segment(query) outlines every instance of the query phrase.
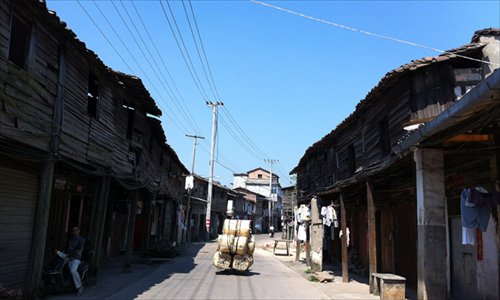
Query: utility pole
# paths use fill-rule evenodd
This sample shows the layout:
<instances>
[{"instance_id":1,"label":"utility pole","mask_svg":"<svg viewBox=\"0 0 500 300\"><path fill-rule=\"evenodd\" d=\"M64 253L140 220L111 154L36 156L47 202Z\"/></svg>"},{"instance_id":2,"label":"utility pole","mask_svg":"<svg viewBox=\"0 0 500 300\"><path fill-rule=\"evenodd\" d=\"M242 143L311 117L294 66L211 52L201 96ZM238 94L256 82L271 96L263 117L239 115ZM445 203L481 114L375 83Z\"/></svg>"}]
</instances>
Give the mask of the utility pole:
<instances>
[{"instance_id":1,"label":"utility pole","mask_svg":"<svg viewBox=\"0 0 500 300\"><path fill-rule=\"evenodd\" d=\"M272 196L272 179L273 175L272 170L273 163L277 162L277 160L271 159L265 159L264 161L270 165L270 170L269 189L270 192L269 197L269 203L268 207L269 213L269 227L272 226L274 226L273 217L273 210L274 208Z\"/></svg>"},{"instance_id":2,"label":"utility pole","mask_svg":"<svg viewBox=\"0 0 500 300\"><path fill-rule=\"evenodd\" d=\"M209 163L210 171L208 189L207 201L206 220L206 236L205 240L207 241L210 239L211 207L212 198L213 182L214 158L214 153L216 140L217 124L217 118L218 106L223 106L223 102L214 102L206 101L207 105L211 106L212 110L213 118L212 125L211 148L210 159Z\"/></svg>"},{"instance_id":3,"label":"utility pole","mask_svg":"<svg viewBox=\"0 0 500 300\"><path fill-rule=\"evenodd\" d=\"M187 207L185 224L187 229L186 230L186 238L187 242L190 242L190 203L192 191L192 188L189 188L188 191ZM205 139L204 137L195 135L190 135L186 134L187 137L193 138L193 147L192 160L191 175L194 178L195 163L195 159L197 140L200 139ZM194 179L193 180L193 188L194 186Z\"/></svg>"}]
</instances>

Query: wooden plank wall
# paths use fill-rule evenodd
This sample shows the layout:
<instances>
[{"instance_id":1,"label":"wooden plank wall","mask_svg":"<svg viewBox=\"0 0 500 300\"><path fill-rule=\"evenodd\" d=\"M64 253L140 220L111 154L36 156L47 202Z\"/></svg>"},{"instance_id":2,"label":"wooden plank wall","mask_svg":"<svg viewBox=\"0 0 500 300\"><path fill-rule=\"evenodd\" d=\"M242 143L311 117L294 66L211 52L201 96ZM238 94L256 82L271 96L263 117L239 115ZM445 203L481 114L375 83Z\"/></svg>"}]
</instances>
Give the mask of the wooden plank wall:
<instances>
[{"instance_id":1,"label":"wooden plank wall","mask_svg":"<svg viewBox=\"0 0 500 300\"><path fill-rule=\"evenodd\" d=\"M129 142L127 138L127 130L128 114L127 110L122 107L125 102L130 103L127 98L132 96L126 94L124 89L120 88L115 92L114 101L116 102L115 115L115 124L116 122L113 149L113 171L119 174L132 174L133 168L133 164L130 160L133 156L133 152L130 151ZM140 118L140 113L136 111L133 118Z\"/></svg>"},{"instance_id":2,"label":"wooden plank wall","mask_svg":"<svg viewBox=\"0 0 500 300\"><path fill-rule=\"evenodd\" d=\"M42 150L47 150L52 124L53 106L57 89L58 44L56 39L50 36L45 36L44 28L36 24L42 20L30 9L22 10L16 9L15 15L24 22L31 24L30 50L28 55L26 67L22 68L8 60L10 37L10 29L11 11L10 2L4 0L0 5L1 22L0 31L0 59L1 63L0 82L1 93L0 128L3 135L20 142L28 141L32 146ZM35 99L40 101L33 101Z\"/></svg>"},{"instance_id":3,"label":"wooden plank wall","mask_svg":"<svg viewBox=\"0 0 500 300\"><path fill-rule=\"evenodd\" d=\"M10 2L6 1L2 1L0 4L0 57L4 58L8 57L8 49L10 34L10 24L11 20L10 15L11 7ZM4 65L2 62L2 66Z\"/></svg>"},{"instance_id":4,"label":"wooden plank wall","mask_svg":"<svg viewBox=\"0 0 500 300\"><path fill-rule=\"evenodd\" d=\"M159 124L150 125L146 112L154 108L149 95L139 79L131 78L123 83L118 78L129 76L111 70L104 65L93 52L85 48L84 44L76 39L73 33L65 29L56 16L51 15L44 9L45 5L26 1L1 1L0 6L0 99L0 131L1 135L24 144L48 151L55 99L57 94L58 77L59 41L65 40L65 65L64 108L59 152L63 159L81 163L94 168L110 167L113 173L122 178L133 178L135 150L141 150L140 171L140 183L146 183L146 188L153 192L155 188L155 180L159 179L160 174L165 175L161 190L182 199L184 190L182 173L185 168L170 147L165 147L165 137ZM25 68L21 68L8 60L12 3L17 16L32 25L32 35L28 63ZM99 77L98 107L96 117L88 114L88 84L90 71ZM125 102L133 104L135 108L133 137L127 140L127 110L122 107Z\"/></svg>"},{"instance_id":5,"label":"wooden plank wall","mask_svg":"<svg viewBox=\"0 0 500 300\"><path fill-rule=\"evenodd\" d=\"M89 70L86 57L73 45L69 44L66 48L66 77L64 99L64 107L62 131L60 146L60 152L63 157L69 157L74 160L83 163L87 161L86 151L88 143L89 129L90 120L87 111L87 100L88 78Z\"/></svg>"},{"instance_id":6,"label":"wooden plank wall","mask_svg":"<svg viewBox=\"0 0 500 300\"><path fill-rule=\"evenodd\" d=\"M113 96L115 87L113 82L109 80L104 72L100 72L100 74L96 72L99 77L99 96L97 114L97 118L90 117L90 123L87 153L87 160L91 163L107 166L111 165L114 138L115 134L115 116L117 104ZM123 124L116 124L119 126L123 126ZM126 145L121 145L122 147L126 147Z\"/></svg>"}]
</instances>

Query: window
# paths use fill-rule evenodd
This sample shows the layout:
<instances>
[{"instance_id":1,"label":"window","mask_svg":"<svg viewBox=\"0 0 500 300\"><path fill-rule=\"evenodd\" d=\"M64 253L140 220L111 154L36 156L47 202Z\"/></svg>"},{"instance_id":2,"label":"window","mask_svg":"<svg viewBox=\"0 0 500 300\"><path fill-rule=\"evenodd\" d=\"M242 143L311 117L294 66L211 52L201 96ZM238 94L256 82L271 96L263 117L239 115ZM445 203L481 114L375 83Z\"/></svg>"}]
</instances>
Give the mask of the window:
<instances>
[{"instance_id":1,"label":"window","mask_svg":"<svg viewBox=\"0 0 500 300\"><path fill-rule=\"evenodd\" d=\"M126 138L130 140L132 137L134 120L135 112L135 108L128 103L129 102L124 102L123 106L122 106L127 112L127 123Z\"/></svg>"},{"instance_id":2,"label":"window","mask_svg":"<svg viewBox=\"0 0 500 300\"><path fill-rule=\"evenodd\" d=\"M348 158L348 166L350 174L354 174L355 170L355 149L354 145L350 145L347 150Z\"/></svg>"},{"instance_id":3,"label":"window","mask_svg":"<svg viewBox=\"0 0 500 300\"><path fill-rule=\"evenodd\" d=\"M28 54L30 39L31 29L31 25L22 21L17 17L13 15L12 18L11 31L9 51L9 60L11 61L20 67L24 68L26 65Z\"/></svg>"},{"instance_id":4,"label":"window","mask_svg":"<svg viewBox=\"0 0 500 300\"><path fill-rule=\"evenodd\" d=\"M99 96L99 79L98 77L95 73L91 72L89 73L88 86L88 114L92 117L96 118L97 117L97 113Z\"/></svg>"},{"instance_id":5,"label":"window","mask_svg":"<svg viewBox=\"0 0 500 300\"><path fill-rule=\"evenodd\" d=\"M262 174L258 174L257 176L260 180L262 178Z\"/></svg>"},{"instance_id":6,"label":"window","mask_svg":"<svg viewBox=\"0 0 500 300\"><path fill-rule=\"evenodd\" d=\"M385 119L379 122L379 144L381 151L384 156L390 153L391 149L390 137L388 127L388 123L387 119Z\"/></svg>"}]
</instances>

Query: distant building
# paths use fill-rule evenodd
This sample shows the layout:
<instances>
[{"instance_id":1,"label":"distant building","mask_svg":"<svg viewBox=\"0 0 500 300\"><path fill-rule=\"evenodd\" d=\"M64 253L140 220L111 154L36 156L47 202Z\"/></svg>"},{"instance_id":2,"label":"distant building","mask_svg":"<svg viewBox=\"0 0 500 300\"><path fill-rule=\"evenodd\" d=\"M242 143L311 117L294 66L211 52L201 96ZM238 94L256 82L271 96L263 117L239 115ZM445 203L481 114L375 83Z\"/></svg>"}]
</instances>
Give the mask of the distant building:
<instances>
[{"instance_id":1,"label":"distant building","mask_svg":"<svg viewBox=\"0 0 500 300\"><path fill-rule=\"evenodd\" d=\"M239 187L232 190L239 196L235 200L235 218L240 219L252 219L252 228L254 232L258 233L262 232L263 228L262 224L263 212L263 204L267 202L267 198L264 196L244 188Z\"/></svg>"},{"instance_id":2,"label":"distant building","mask_svg":"<svg viewBox=\"0 0 500 300\"><path fill-rule=\"evenodd\" d=\"M270 172L260 167L244 173L236 174L233 175L233 189L242 188L266 197L268 201L264 201L262 204L263 213L261 217L256 217L255 223L261 224L263 231L269 227L269 199L271 199L273 204L272 210L273 222L275 228L281 228L282 197L283 195L279 181L279 176L272 174L272 178L271 191L269 190Z\"/></svg>"}]
</instances>

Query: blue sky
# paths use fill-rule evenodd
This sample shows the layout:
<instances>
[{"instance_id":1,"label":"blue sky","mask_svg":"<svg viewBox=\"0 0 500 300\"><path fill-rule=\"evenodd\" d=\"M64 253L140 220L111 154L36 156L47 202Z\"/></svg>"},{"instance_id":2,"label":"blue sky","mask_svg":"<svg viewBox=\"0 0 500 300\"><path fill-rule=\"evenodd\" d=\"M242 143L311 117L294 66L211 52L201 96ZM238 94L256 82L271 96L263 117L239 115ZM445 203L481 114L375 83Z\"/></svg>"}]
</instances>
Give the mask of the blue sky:
<instances>
[{"instance_id":1,"label":"blue sky","mask_svg":"<svg viewBox=\"0 0 500 300\"><path fill-rule=\"evenodd\" d=\"M278 168L282 186L289 186L288 173L298 162L308 147L332 130L354 110L355 106L379 81L387 72L414 59L438 55L437 52L359 33L307 19L248 1L191 1L196 20L217 92L212 93L209 84L210 72L204 73L181 1L170 1L169 3L197 75L203 87L200 92L190 74L168 24L159 1L118 1L81 0L80 4L88 11L94 21L119 53L115 52L77 1L47 0L49 9L54 10L70 29L111 68L140 77L163 111L162 121L168 142L175 150L186 167L191 168L192 140L184 134L198 134L207 138L198 146L195 171L202 176L209 176L209 156L212 112L204 100L225 102L224 109L219 110L220 117L214 179L230 187L233 172L241 173L259 167L269 168L263 158L279 159ZM499 1L263 1L268 3L313 17L350 27L444 50L448 50L469 43L474 31L489 27L500 27ZM149 49L145 47L136 34L137 45L128 30L135 34L135 25ZM97 4L126 46L122 44L97 8ZM132 4L134 4L147 28L146 32ZM183 2L190 17L190 2ZM153 39L160 58L148 37L148 33ZM162 1L167 14L171 18L167 3ZM126 21L127 25L123 23L113 3ZM191 18L191 24L196 37L195 21ZM169 85L175 96L170 97Z\"/></svg>"}]
</instances>

